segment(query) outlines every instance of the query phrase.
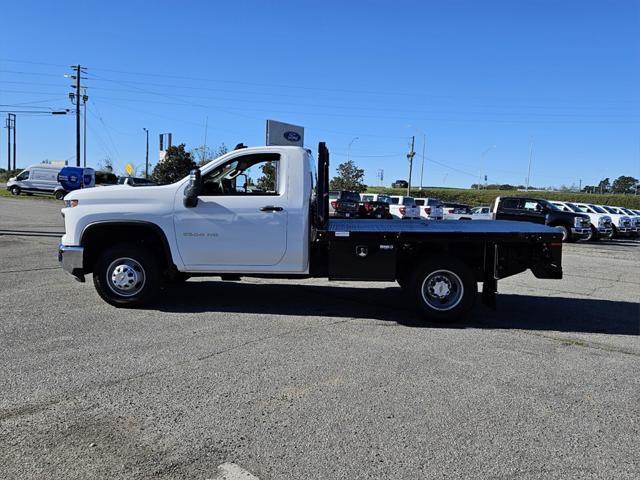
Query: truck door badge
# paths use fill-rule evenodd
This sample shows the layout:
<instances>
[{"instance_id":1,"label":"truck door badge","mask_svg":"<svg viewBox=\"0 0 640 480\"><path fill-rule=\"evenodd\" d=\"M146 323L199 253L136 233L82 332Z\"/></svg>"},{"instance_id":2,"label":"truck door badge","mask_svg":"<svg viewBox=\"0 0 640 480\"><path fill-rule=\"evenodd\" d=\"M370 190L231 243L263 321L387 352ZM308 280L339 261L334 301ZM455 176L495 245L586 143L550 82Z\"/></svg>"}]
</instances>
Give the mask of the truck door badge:
<instances>
[{"instance_id":1,"label":"truck door badge","mask_svg":"<svg viewBox=\"0 0 640 480\"><path fill-rule=\"evenodd\" d=\"M368 248L365 246L356 246L356 253L359 257L363 258L367 256L368 254Z\"/></svg>"}]
</instances>

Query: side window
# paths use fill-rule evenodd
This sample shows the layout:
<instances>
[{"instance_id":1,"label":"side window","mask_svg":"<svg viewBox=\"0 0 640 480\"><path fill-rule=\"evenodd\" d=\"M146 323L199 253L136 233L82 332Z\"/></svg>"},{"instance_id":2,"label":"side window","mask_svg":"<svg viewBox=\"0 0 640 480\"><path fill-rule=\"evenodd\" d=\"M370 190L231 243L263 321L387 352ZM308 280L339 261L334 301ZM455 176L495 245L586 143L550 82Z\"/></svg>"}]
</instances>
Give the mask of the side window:
<instances>
[{"instance_id":1,"label":"side window","mask_svg":"<svg viewBox=\"0 0 640 480\"><path fill-rule=\"evenodd\" d=\"M391 197L391 204L395 204L394 205L399 203L399 198L395 197Z\"/></svg>"},{"instance_id":2,"label":"side window","mask_svg":"<svg viewBox=\"0 0 640 480\"><path fill-rule=\"evenodd\" d=\"M500 207L503 209L518 209L519 207L519 199L513 198L507 198L505 199L501 199L500 203Z\"/></svg>"},{"instance_id":3,"label":"side window","mask_svg":"<svg viewBox=\"0 0 640 480\"><path fill-rule=\"evenodd\" d=\"M373 196L371 195L362 195L361 198L362 201L368 202L373 201Z\"/></svg>"},{"instance_id":4,"label":"side window","mask_svg":"<svg viewBox=\"0 0 640 480\"><path fill-rule=\"evenodd\" d=\"M542 209L541 208L538 203L539 202L526 200L524 205L524 209L526 210L533 211L539 211Z\"/></svg>"},{"instance_id":5,"label":"side window","mask_svg":"<svg viewBox=\"0 0 640 480\"><path fill-rule=\"evenodd\" d=\"M20 180L20 181L29 179L29 171L23 171L23 172L19 174L16 178L16 180Z\"/></svg>"},{"instance_id":6,"label":"side window","mask_svg":"<svg viewBox=\"0 0 640 480\"><path fill-rule=\"evenodd\" d=\"M280 154L252 154L234 158L212 170L203 176L203 191L202 196L232 196L245 195L249 196L264 195L279 195L278 184L280 169Z\"/></svg>"}]
</instances>

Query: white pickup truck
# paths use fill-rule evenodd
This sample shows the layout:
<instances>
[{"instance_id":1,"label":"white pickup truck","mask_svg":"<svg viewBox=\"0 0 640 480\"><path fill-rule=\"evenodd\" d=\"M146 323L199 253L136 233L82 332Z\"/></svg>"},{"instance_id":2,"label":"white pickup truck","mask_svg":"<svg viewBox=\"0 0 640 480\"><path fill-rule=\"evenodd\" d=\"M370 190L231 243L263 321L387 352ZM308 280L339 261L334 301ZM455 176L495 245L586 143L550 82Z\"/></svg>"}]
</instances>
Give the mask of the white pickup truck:
<instances>
[{"instance_id":1,"label":"white pickup truck","mask_svg":"<svg viewBox=\"0 0 640 480\"><path fill-rule=\"evenodd\" d=\"M151 303L167 282L183 280L191 276L218 276L223 279L238 280L241 276L295 278L322 277L332 280L396 281L407 291L421 313L428 318L445 321L460 317L472 307L476 299L478 282L483 282L483 302L494 306L498 280L530 269L539 278L561 278L561 235L556 229L530 223L502 221L446 222L420 220L328 219L329 152L321 142L317 167L309 149L271 146L235 150L212 161L178 182L169 185L140 187L122 186L74 191L65 197L65 232L57 255L62 267L81 282L91 272L97 292L107 302L118 307L133 307ZM164 301L171 301L171 291L163 293ZM259 177L261 171L264 175L248 187L249 179Z\"/></svg>"},{"instance_id":2,"label":"white pickup truck","mask_svg":"<svg viewBox=\"0 0 640 480\"><path fill-rule=\"evenodd\" d=\"M591 223L591 233L584 239L587 241L596 241L602 238L610 238L613 232L612 227L612 218L608 215L595 212L589 210L571 202L551 201L552 204L564 211L579 213L583 213L589 216Z\"/></svg>"}]
</instances>

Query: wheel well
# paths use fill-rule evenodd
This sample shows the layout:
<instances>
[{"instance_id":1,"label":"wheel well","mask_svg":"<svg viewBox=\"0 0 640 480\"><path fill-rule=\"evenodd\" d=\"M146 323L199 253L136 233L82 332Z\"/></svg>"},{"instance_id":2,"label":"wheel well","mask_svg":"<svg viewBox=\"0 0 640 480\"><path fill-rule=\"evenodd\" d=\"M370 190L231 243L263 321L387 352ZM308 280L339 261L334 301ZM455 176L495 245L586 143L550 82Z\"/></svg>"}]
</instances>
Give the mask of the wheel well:
<instances>
[{"instance_id":1,"label":"wheel well","mask_svg":"<svg viewBox=\"0 0 640 480\"><path fill-rule=\"evenodd\" d=\"M132 243L141 245L157 254L162 261L162 270L175 269L167 239L161 228L154 224L146 222L133 222L129 223L113 222L106 222L89 225L85 229L81 237L81 244L84 248L83 268L85 273L91 273L100 253L116 244L125 243Z\"/></svg>"},{"instance_id":2,"label":"wheel well","mask_svg":"<svg viewBox=\"0 0 640 480\"><path fill-rule=\"evenodd\" d=\"M469 243L461 242L428 242L430 243L405 244L399 253L396 270L396 274L397 278L406 278L420 262L435 257L450 256L466 264L474 273L478 281L483 281L485 272L485 247L484 243L478 242Z\"/></svg>"}]
</instances>

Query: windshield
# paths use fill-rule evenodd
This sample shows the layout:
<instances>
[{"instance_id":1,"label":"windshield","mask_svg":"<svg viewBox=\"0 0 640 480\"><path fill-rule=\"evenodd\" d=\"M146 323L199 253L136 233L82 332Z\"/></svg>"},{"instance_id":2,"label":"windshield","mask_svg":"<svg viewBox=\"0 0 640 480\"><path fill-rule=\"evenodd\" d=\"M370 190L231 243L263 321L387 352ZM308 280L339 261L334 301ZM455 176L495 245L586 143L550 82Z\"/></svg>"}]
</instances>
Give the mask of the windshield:
<instances>
[{"instance_id":1,"label":"windshield","mask_svg":"<svg viewBox=\"0 0 640 480\"><path fill-rule=\"evenodd\" d=\"M565 203L566 206L570 208L573 212L580 213L582 213L582 211L577 205L570 203Z\"/></svg>"},{"instance_id":2,"label":"windshield","mask_svg":"<svg viewBox=\"0 0 640 480\"><path fill-rule=\"evenodd\" d=\"M378 197L378 201L381 202L389 204L392 202L391 198L387 195L379 195Z\"/></svg>"},{"instance_id":3,"label":"windshield","mask_svg":"<svg viewBox=\"0 0 640 480\"><path fill-rule=\"evenodd\" d=\"M416 204L415 201L415 199L411 197L404 197L403 200L403 205L408 206L412 206Z\"/></svg>"},{"instance_id":4,"label":"windshield","mask_svg":"<svg viewBox=\"0 0 640 480\"><path fill-rule=\"evenodd\" d=\"M607 211L600 207L595 205L589 205L590 208L594 210L598 213L608 213Z\"/></svg>"},{"instance_id":5,"label":"windshield","mask_svg":"<svg viewBox=\"0 0 640 480\"><path fill-rule=\"evenodd\" d=\"M358 202L360 201L360 197L358 193L352 192L343 192L341 199L347 201L353 201Z\"/></svg>"},{"instance_id":6,"label":"windshield","mask_svg":"<svg viewBox=\"0 0 640 480\"><path fill-rule=\"evenodd\" d=\"M611 207L605 206L601 207L603 208L609 213L617 214L617 212Z\"/></svg>"},{"instance_id":7,"label":"windshield","mask_svg":"<svg viewBox=\"0 0 640 480\"><path fill-rule=\"evenodd\" d=\"M539 200L539 203L544 206L554 211L560 211L562 210L550 202L546 200Z\"/></svg>"}]
</instances>

